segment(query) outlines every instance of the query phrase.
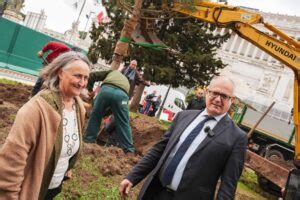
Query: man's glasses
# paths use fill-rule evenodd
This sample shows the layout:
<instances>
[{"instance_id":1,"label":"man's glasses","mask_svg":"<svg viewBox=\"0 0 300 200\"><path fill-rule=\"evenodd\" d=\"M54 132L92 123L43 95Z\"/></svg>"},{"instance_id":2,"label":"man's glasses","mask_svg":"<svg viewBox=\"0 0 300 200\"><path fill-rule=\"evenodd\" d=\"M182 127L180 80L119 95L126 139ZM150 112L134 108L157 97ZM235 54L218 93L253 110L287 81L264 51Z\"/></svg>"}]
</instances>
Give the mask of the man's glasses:
<instances>
[{"instance_id":1,"label":"man's glasses","mask_svg":"<svg viewBox=\"0 0 300 200\"><path fill-rule=\"evenodd\" d=\"M221 99L225 101L226 100L230 100L232 97L228 95L214 91L208 90L208 93L210 97L215 98L219 96L220 96Z\"/></svg>"}]
</instances>

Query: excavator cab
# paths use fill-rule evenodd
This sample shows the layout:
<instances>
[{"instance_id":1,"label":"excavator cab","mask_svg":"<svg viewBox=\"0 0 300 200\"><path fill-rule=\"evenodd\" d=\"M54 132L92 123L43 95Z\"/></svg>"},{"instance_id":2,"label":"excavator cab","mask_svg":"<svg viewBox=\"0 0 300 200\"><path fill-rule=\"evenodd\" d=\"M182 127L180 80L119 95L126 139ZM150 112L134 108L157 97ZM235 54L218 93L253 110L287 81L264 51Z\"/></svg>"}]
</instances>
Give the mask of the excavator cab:
<instances>
[{"instance_id":1,"label":"excavator cab","mask_svg":"<svg viewBox=\"0 0 300 200\"><path fill-rule=\"evenodd\" d=\"M299 200L300 198L300 170L298 169L294 169L290 171L286 185L285 190L283 195L283 199L286 200Z\"/></svg>"}]
</instances>

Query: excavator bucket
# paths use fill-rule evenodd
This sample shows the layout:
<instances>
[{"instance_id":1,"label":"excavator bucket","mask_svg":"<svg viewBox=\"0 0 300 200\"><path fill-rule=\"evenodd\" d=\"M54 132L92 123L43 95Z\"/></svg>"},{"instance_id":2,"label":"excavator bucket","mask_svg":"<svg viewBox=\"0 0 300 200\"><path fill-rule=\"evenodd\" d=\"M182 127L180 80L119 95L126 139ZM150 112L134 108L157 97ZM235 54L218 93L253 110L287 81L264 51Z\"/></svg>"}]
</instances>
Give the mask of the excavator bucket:
<instances>
[{"instance_id":1,"label":"excavator bucket","mask_svg":"<svg viewBox=\"0 0 300 200\"><path fill-rule=\"evenodd\" d=\"M250 151L251 150L247 150L247 153L245 161L245 166L253 170L264 177L278 186L282 188L284 188L286 184L286 182L289 172L289 170L275 163L270 161L265 158L260 156L255 153Z\"/></svg>"},{"instance_id":2,"label":"excavator bucket","mask_svg":"<svg viewBox=\"0 0 300 200\"><path fill-rule=\"evenodd\" d=\"M287 183L285 187L284 196L284 200L299 200L300 198L300 170L298 169L293 169L290 173L288 177Z\"/></svg>"}]
</instances>

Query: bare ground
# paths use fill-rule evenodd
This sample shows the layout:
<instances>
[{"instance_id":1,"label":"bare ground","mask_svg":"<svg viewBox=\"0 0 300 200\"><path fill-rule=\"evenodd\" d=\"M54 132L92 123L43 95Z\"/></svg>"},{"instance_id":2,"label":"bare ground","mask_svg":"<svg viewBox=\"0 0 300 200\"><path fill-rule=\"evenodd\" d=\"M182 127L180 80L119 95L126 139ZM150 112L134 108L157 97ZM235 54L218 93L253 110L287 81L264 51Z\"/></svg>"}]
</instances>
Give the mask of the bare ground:
<instances>
[{"instance_id":1,"label":"bare ground","mask_svg":"<svg viewBox=\"0 0 300 200\"><path fill-rule=\"evenodd\" d=\"M111 179L115 179L114 182L119 182L130 170L147 151L156 143L164 132L164 129L157 119L141 115L136 116L131 118L131 124L133 133L134 143L138 153L138 155L125 155L122 150L116 147L111 147L107 148L96 144L85 144L79 162L86 162L83 160L89 158L91 163L97 167L101 174L105 177L110 177ZM0 83L0 145L3 144L12 125L16 114L19 108L27 101L31 91L31 87L19 84L13 85L9 85ZM89 185L96 177L91 171L81 165L79 165L75 170L74 176L79 177L85 177L81 180L86 188L82 189L88 189ZM237 192L236 199L250 200L255 199L261 199L252 194L247 191L241 191L243 190ZM72 199L81 196L74 187L66 187L72 195ZM137 188L130 198L130 199L134 199L138 190Z\"/></svg>"}]
</instances>

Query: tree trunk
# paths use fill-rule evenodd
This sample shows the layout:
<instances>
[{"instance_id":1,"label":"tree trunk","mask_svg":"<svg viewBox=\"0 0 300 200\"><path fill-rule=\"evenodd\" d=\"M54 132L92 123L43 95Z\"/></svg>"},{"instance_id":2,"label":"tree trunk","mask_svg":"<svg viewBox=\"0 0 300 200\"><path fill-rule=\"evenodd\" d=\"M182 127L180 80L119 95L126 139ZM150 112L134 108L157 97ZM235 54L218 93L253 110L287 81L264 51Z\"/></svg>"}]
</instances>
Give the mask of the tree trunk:
<instances>
[{"instance_id":1,"label":"tree trunk","mask_svg":"<svg viewBox=\"0 0 300 200\"><path fill-rule=\"evenodd\" d=\"M121 37L125 37L130 39L132 38L132 34L135 29L135 28L138 23L140 15L142 3L142 0L136 0L135 3L132 16L131 17L129 20L125 20L124 26L121 33ZM114 51L113 61L111 65L111 68L114 70L118 69L120 65L123 60L123 58L127 55L128 47L129 44L127 43L122 42L118 41L116 45L116 47Z\"/></svg>"},{"instance_id":2,"label":"tree trunk","mask_svg":"<svg viewBox=\"0 0 300 200\"><path fill-rule=\"evenodd\" d=\"M139 108L139 103L141 99L142 94L145 87L145 85L141 84L136 87L134 96L132 98L130 106L130 111L135 112L137 112Z\"/></svg>"}]
</instances>

